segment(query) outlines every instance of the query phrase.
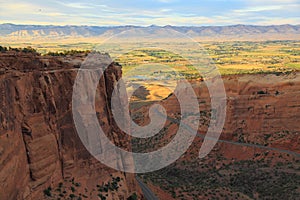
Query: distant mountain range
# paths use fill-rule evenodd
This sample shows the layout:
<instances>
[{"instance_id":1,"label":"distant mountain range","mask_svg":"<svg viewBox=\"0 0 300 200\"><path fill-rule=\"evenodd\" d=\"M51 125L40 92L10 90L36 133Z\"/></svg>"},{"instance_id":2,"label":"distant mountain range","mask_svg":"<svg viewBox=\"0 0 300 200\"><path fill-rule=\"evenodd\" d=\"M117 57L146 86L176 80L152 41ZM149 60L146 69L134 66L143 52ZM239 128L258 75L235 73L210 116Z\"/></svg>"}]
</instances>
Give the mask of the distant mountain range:
<instances>
[{"instance_id":1,"label":"distant mountain range","mask_svg":"<svg viewBox=\"0 0 300 200\"><path fill-rule=\"evenodd\" d=\"M245 25L217 26L202 26L198 27L192 26L159 26L153 25L145 27L137 26L114 26L110 27L94 26L65 26L43 25L18 25L5 23L7 24L0 24L0 36L4 38L58 38L62 38L79 37L83 38L98 37L107 37L127 31L123 36L130 37L134 37L139 35L148 36L153 36L158 35L161 37L172 37L174 32L171 31L174 30L193 38L216 39L232 39L230 40L239 39L261 39L266 40L277 39L275 40L285 39L300 40L300 25L275 25L267 26Z\"/></svg>"}]
</instances>

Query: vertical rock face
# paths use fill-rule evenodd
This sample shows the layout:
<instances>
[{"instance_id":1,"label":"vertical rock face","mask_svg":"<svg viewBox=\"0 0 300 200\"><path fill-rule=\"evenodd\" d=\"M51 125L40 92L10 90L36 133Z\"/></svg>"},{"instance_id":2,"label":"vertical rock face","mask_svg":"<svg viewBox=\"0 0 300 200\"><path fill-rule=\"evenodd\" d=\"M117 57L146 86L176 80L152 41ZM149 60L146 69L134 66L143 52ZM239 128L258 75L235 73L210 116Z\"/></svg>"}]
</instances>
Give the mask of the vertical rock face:
<instances>
[{"instance_id":1,"label":"vertical rock face","mask_svg":"<svg viewBox=\"0 0 300 200\"><path fill-rule=\"evenodd\" d=\"M299 137L300 125L298 122L300 115L299 95L300 83L300 73L293 73L288 75L248 75L232 77L225 82L228 97L227 114L227 118L223 135L225 139L233 139L238 142L263 145L268 147L272 147L298 153L300 152L299 143ZM253 157L253 150L249 153L249 148L245 148L241 151L241 155L237 154L233 157L240 159L249 159ZM231 150L224 150L224 153L232 156L234 152L234 148Z\"/></svg>"},{"instance_id":2,"label":"vertical rock face","mask_svg":"<svg viewBox=\"0 0 300 200\"><path fill-rule=\"evenodd\" d=\"M45 199L45 188L55 188L60 183L67 185L76 182L81 184L76 190L89 199L97 199L97 184L101 185L119 177L119 189L106 192L107 199L125 199L135 192L140 195L133 175L115 171L105 166L91 156L82 144L77 134L73 123L71 107L73 85L77 72L71 63L64 62L63 58L43 57L38 55L9 52L0 55L0 66L1 70L0 79L0 199ZM130 141L116 133L116 128L111 115L109 100L113 86L121 76L121 67L112 63L99 83L96 100L96 110L101 125L113 142L119 146L128 145ZM74 60L80 63L83 58L78 57ZM54 193L46 197L55 198ZM69 195L68 192L60 195Z\"/></svg>"},{"instance_id":3,"label":"vertical rock face","mask_svg":"<svg viewBox=\"0 0 300 200\"><path fill-rule=\"evenodd\" d=\"M300 115L300 106L299 102L300 94L300 75L299 72L278 75L272 74L240 75L232 75L223 77L224 84L227 98L226 119L220 139L228 141L271 147L283 150L278 152L284 154L286 150L300 154L299 144L300 136L299 138L300 124L298 123ZM204 82L192 82L196 94L199 99L199 108L201 116L200 120L201 124L198 131L203 137L207 132L210 118L214 116L210 101L210 94ZM229 143L221 143L215 147L215 150L220 152L230 159L241 159L243 160L252 159L257 152L266 151L253 146L234 145ZM171 96L160 102L171 118L178 118L178 113L180 113L180 105L175 95ZM140 114L137 121L141 124L148 124L147 117L149 106L145 106L134 111L135 113ZM171 126L167 131L166 138L170 138L176 133L177 129ZM195 150L195 154L199 151L199 147L202 144L202 140L198 138L198 146ZM148 140L144 145L138 144L141 148L149 142ZM150 144L152 150L156 144Z\"/></svg>"}]
</instances>

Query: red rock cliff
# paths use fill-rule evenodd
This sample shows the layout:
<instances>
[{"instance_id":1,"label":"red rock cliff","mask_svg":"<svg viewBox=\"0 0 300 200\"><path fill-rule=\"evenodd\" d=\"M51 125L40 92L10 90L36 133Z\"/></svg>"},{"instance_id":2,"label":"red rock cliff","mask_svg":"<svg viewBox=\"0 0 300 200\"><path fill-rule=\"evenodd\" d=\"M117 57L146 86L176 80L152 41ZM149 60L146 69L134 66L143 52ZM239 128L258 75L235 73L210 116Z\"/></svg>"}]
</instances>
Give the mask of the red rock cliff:
<instances>
[{"instance_id":1,"label":"red rock cliff","mask_svg":"<svg viewBox=\"0 0 300 200\"><path fill-rule=\"evenodd\" d=\"M28 54L13 52L1 53L0 60L0 199L10 200L21 199L69 198L73 195L83 198L92 199L98 199L98 196L104 196L108 199L126 199L135 192L141 195L133 175L115 171L105 166L91 156L84 147L76 133L73 122L71 108L73 82L78 70L73 66L78 66L84 58L81 56L71 58L53 57L43 57L36 54ZM111 116L108 100L110 96L109 92L115 83L121 76L121 67L116 64L111 64L105 74L104 78L100 80L96 102L96 109L99 115L99 119L110 138L119 146L128 146L129 141L119 135L113 133L116 129ZM108 183L117 183L117 189L108 187L108 191L101 191Z\"/></svg>"}]
</instances>

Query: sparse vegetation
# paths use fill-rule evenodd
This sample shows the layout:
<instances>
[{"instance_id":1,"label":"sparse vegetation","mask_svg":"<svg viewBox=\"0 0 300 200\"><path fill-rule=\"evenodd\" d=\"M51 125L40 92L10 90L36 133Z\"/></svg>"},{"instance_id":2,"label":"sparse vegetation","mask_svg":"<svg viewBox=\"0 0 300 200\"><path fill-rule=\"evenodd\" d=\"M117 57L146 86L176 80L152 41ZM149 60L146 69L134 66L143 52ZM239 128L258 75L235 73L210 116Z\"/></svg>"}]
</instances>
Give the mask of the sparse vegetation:
<instances>
[{"instance_id":1,"label":"sparse vegetation","mask_svg":"<svg viewBox=\"0 0 300 200\"><path fill-rule=\"evenodd\" d=\"M51 197L52 196L51 192L52 188L50 187L49 187L43 191L45 196Z\"/></svg>"},{"instance_id":2,"label":"sparse vegetation","mask_svg":"<svg viewBox=\"0 0 300 200\"><path fill-rule=\"evenodd\" d=\"M85 187L83 191L81 187L81 183L77 181L73 178L66 180L65 179L63 184L62 182L58 183L57 187L52 190L51 186L44 190L44 196L48 199L75 199L77 200L88 199L90 195L94 197L97 196L102 200L106 200L109 192L117 192L120 186L121 178L119 177L115 177L111 176L111 181L101 184L97 184L96 187L91 189L86 188Z\"/></svg>"},{"instance_id":3,"label":"sparse vegetation","mask_svg":"<svg viewBox=\"0 0 300 200\"><path fill-rule=\"evenodd\" d=\"M279 199L283 198L294 199L299 195L300 176L296 174L297 167L295 163L285 162L278 163L276 169L271 165L271 160L256 160L258 161L247 160L235 162L225 165L218 169L216 169L211 166L205 166L205 164L191 161L187 164L183 164L182 162L177 162L173 165L159 171L142 175L142 177L145 181L150 182L169 192L173 197L184 197L184 199L199 199L198 196L208 196L215 199L235 198L238 199L250 198L255 199L254 194L258 195L258 199ZM289 168L289 172L285 171ZM183 168L179 166L185 166ZM214 160L215 158L210 159Z\"/></svg>"},{"instance_id":4,"label":"sparse vegetation","mask_svg":"<svg viewBox=\"0 0 300 200\"><path fill-rule=\"evenodd\" d=\"M49 52L44 55L53 56L72 56L80 54L84 54L86 56L90 53L92 52L89 50L63 50L65 51Z\"/></svg>"},{"instance_id":5,"label":"sparse vegetation","mask_svg":"<svg viewBox=\"0 0 300 200\"><path fill-rule=\"evenodd\" d=\"M137 194L135 193L134 193L129 197L128 196L127 200L137 200L138 198Z\"/></svg>"},{"instance_id":6,"label":"sparse vegetation","mask_svg":"<svg viewBox=\"0 0 300 200\"><path fill-rule=\"evenodd\" d=\"M37 54L37 50L33 48L30 46L29 46L22 48L17 48L7 47L9 48L1 46L0 47L0 52L14 51L17 52L29 53L33 53Z\"/></svg>"}]
</instances>

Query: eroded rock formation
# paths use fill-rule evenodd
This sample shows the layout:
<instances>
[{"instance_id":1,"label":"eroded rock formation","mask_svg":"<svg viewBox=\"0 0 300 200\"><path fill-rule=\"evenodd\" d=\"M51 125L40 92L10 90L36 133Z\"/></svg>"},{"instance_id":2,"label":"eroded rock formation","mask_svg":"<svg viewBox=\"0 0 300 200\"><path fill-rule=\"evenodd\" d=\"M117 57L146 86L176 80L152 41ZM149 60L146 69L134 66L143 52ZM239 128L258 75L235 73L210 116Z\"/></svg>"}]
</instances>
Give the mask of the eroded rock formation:
<instances>
[{"instance_id":1,"label":"eroded rock formation","mask_svg":"<svg viewBox=\"0 0 300 200\"><path fill-rule=\"evenodd\" d=\"M0 66L1 70L0 77L0 199L10 200L22 199L69 198L69 195L90 199L96 199L102 195L109 199L126 199L135 192L140 197L140 191L133 175L120 172L111 169L102 164L91 156L82 144L76 132L73 121L71 109L73 84L78 70L73 66L78 67L83 60L84 56L64 57L46 57L31 53L21 53L10 51L0 55ZM101 125L113 142L120 146L128 146L130 141L118 134L112 118L108 101L112 87L121 76L121 68L118 64L112 63L99 83L96 101L96 110ZM118 180L117 188L110 188L99 195L99 191L106 183Z\"/></svg>"}]
</instances>

